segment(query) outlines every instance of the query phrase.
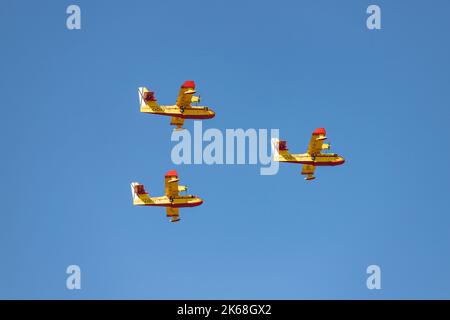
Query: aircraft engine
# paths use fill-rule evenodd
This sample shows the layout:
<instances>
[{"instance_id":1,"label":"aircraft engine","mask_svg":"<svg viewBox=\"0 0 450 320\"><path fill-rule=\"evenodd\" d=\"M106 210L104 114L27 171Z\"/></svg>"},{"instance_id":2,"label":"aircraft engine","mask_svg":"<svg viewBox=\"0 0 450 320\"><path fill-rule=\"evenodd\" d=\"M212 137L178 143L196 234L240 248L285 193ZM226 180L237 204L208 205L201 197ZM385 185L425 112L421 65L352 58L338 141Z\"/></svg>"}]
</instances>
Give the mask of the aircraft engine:
<instances>
[{"instance_id":1,"label":"aircraft engine","mask_svg":"<svg viewBox=\"0 0 450 320\"><path fill-rule=\"evenodd\" d=\"M200 96L195 96L193 95L191 99L191 102L194 103L199 103L200 101Z\"/></svg>"}]
</instances>

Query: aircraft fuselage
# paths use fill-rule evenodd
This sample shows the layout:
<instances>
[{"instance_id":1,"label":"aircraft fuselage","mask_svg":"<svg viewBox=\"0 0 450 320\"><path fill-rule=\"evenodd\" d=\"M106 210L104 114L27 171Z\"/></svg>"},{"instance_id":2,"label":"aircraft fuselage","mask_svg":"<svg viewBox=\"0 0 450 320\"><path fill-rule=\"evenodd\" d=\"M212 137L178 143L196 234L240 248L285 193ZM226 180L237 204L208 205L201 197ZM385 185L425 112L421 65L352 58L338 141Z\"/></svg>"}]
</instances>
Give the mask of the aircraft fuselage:
<instances>
[{"instance_id":1,"label":"aircraft fuselage","mask_svg":"<svg viewBox=\"0 0 450 320\"><path fill-rule=\"evenodd\" d=\"M321 153L314 156L307 153L302 154L289 154L281 156L277 160L280 162L296 163L303 164L318 166L334 166L343 164L346 160L344 158L336 154L332 153Z\"/></svg>"},{"instance_id":2,"label":"aircraft fuselage","mask_svg":"<svg viewBox=\"0 0 450 320\"><path fill-rule=\"evenodd\" d=\"M209 119L215 117L215 112L211 110L207 107L201 106L192 106L188 108L181 108L176 105L170 106L154 106L142 105L140 111L144 113L162 115L187 119Z\"/></svg>"},{"instance_id":3,"label":"aircraft fuselage","mask_svg":"<svg viewBox=\"0 0 450 320\"><path fill-rule=\"evenodd\" d=\"M177 196L172 199L166 196L154 197L150 197L147 199L140 199L140 205L149 206L154 206L171 207L175 208L188 207L193 207L201 205L204 201L200 198L192 195L185 195L183 196Z\"/></svg>"}]
</instances>

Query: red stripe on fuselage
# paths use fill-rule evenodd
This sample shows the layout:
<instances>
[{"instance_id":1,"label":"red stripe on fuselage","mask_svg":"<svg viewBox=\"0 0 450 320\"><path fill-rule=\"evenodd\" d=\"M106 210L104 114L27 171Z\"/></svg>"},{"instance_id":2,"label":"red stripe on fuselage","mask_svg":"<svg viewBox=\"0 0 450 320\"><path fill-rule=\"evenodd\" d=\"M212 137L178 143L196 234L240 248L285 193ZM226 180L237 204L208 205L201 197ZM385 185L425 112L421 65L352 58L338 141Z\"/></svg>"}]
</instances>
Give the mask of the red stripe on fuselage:
<instances>
[{"instance_id":1,"label":"red stripe on fuselage","mask_svg":"<svg viewBox=\"0 0 450 320\"><path fill-rule=\"evenodd\" d=\"M152 112L148 112L149 114L153 114L166 116L175 117L186 119L210 119L215 117L215 114L199 115L186 115L177 113L175 114L166 113Z\"/></svg>"},{"instance_id":2,"label":"red stripe on fuselage","mask_svg":"<svg viewBox=\"0 0 450 320\"><path fill-rule=\"evenodd\" d=\"M309 165L318 166L335 166L343 164L346 161L344 160L345 161L327 162L323 162L305 161L279 161L281 162L292 163Z\"/></svg>"},{"instance_id":3,"label":"red stripe on fuselage","mask_svg":"<svg viewBox=\"0 0 450 320\"><path fill-rule=\"evenodd\" d=\"M215 117L215 114L210 114L206 115L191 115L193 116L187 115L183 115L182 118L187 119L210 119Z\"/></svg>"},{"instance_id":4,"label":"red stripe on fuselage","mask_svg":"<svg viewBox=\"0 0 450 320\"><path fill-rule=\"evenodd\" d=\"M193 207L201 205L204 202L202 201L198 201L200 202L191 203L175 204L177 203L167 204L145 204L145 206L154 206L167 207L178 208L189 207Z\"/></svg>"}]
</instances>

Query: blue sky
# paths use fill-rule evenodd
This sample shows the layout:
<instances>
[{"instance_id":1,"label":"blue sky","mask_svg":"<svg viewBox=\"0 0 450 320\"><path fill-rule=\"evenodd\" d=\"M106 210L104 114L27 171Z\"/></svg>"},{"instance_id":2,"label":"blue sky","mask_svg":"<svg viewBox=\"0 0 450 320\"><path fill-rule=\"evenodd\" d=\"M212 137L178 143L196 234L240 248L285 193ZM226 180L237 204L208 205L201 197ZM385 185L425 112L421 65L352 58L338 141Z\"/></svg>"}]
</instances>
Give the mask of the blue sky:
<instances>
[{"instance_id":1,"label":"blue sky","mask_svg":"<svg viewBox=\"0 0 450 320\"><path fill-rule=\"evenodd\" d=\"M449 165L450 45L448 41L450 4L446 1L245 1L175 1L4 1L0 11L0 43L1 141L0 298L39 298L209 299L218 298L287 299L338 299L450 298L450 258ZM259 176L259 165L173 165L169 156L173 146L168 118L139 114L137 86L145 85L155 90L160 103L173 103L182 81L194 78L203 102L216 110L216 118L203 122L203 128L278 128L293 152L305 151L312 129L325 126L334 151L347 158L344 166L317 169L317 180L307 184L296 165L282 165L277 176ZM174 168L191 191L206 200L202 206L181 211L183 220L178 224L169 224L162 208L132 207L129 183L136 180L144 183L152 196L164 193L163 173ZM374 2L382 9L382 30L370 31L366 28L366 7ZM77 263L82 269L82 290L66 290L66 266ZM70 31L66 28L66 7L78 3L82 13L82 30ZM382 290L366 289L366 268L375 263L382 269Z\"/></svg>"}]
</instances>

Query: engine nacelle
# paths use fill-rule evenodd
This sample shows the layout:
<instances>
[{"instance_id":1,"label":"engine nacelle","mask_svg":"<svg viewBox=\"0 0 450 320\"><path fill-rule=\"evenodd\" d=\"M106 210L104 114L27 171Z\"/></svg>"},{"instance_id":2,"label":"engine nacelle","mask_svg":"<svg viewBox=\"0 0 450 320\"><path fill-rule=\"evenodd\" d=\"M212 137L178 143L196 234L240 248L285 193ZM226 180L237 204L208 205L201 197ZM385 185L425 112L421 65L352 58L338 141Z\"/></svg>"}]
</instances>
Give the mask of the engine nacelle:
<instances>
[{"instance_id":1,"label":"engine nacelle","mask_svg":"<svg viewBox=\"0 0 450 320\"><path fill-rule=\"evenodd\" d=\"M199 96L195 96L193 95L191 99L191 103L198 103L200 102L200 98Z\"/></svg>"}]
</instances>

